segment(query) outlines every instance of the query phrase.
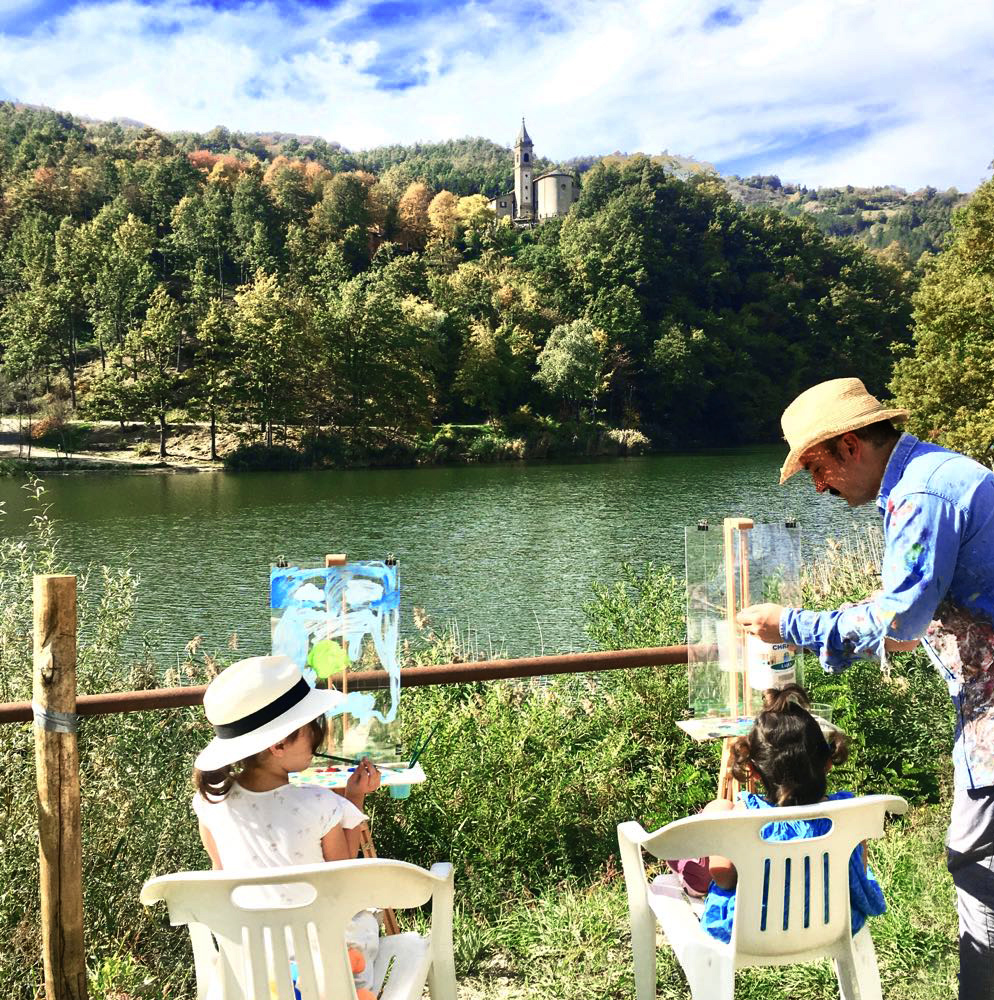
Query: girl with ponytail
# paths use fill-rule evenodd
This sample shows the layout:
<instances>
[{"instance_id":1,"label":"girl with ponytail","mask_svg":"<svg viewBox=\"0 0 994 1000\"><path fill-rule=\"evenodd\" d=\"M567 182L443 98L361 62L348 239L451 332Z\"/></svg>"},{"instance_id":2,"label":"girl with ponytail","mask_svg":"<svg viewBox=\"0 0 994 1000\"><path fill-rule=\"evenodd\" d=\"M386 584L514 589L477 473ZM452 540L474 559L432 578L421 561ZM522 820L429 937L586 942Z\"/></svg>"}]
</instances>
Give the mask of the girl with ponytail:
<instances>
[{"instance_id":1,"label":"girl with ponytail","mask_svg":"<svg viewBox=\"0 0 994 1000\"><path fill-rule=\"evenodd\" d=\"M764 795L745 791L734 805L724 799L710 803L705 810L751 809L775 810L779 807L806 805L852 797L852 792L840 791L827 796L827 776L833 765L844 763L847 755L847 739L842 733L833 732L826 738L812 713L806 692L795 683L778 690L773 688L764 693L764 704L749 734L736 740L732 747L732 773L743 785L754 778L762 787ZM729 941L734 917L737 876L733 864L724 858L714 856L701 862L712 878L700 923L705 930L720 941ZM865 845L858 845L850 858L849 877L853 934L863 927L867 917L882 914L886 908L880 885L866 864ZM772 814L770 823L763 831L764 840L803 839L823 835L831 828L831 821L823 818L778 823Z\"/></svg>"}]
</instances>

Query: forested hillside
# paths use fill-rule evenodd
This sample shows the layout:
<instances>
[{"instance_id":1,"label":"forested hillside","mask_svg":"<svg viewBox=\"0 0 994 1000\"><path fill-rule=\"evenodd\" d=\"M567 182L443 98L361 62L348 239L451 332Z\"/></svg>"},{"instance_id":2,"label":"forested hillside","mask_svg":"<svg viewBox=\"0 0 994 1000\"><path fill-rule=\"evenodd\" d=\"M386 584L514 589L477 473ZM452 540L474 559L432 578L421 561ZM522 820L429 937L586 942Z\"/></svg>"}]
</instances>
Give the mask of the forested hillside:
<instances>
[{"instance_id":1,"label":"forested hillside","mask_svg":"<svg viewBox=\"0 0 994 1000\"><path fill-rule=\"evenodd\" d=\"M273 138L280 148L217 129L205 136L174 137L107 124L86 125L66 115L2 105L0 109L0 232L0 349L8 410L46 392L91 417L156 421L164 442L177 413L205 421L253 424L268 442L288 425L331 436L330 450L387 433L412 434L439 423L487 420L525 434L550 421L604 420L612 426L642 429L661 448L777 438L777 415L794 392L821 378L858 372L879 392L889 380L893 346L910 340L910 274L856 243L825 236L807 217L737 204L717 177L705 172L684 181L644 156L597 164L583 174L582 197L569 216L525 231L494 224L484 196L471 191L503 187L511 165L506 151L480 140L352 154L328 144Z\"/></svg>"},{"instance_id":2,"label":"forested hillside","mask_svg":"<svg viewBox=\"0 0 994 1000\"><path fill-rule=\"evenodd\" d=\"M746 178L730 177L724 181L735 199L747 205L775 206L792 216L805 215L813 219L821 230L830 235L856 238L871 248L897 250L913 264L924 254L940 252L950 229L953 209L965 202L968 197L954 189L943 191L928 187L912 193L892 186L865 188L854 187L809 189L795 184L782 184L779 177L771 175Z\"/></svg>"}]
</instances>

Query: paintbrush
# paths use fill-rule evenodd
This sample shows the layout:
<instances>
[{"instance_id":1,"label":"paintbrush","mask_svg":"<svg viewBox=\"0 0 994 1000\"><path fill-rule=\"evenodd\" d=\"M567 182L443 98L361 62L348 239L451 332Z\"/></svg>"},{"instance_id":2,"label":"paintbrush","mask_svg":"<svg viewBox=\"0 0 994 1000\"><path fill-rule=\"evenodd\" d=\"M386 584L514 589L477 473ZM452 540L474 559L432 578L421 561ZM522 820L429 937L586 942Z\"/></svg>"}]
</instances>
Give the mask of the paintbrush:
<instances>
[{"instance_id":1,"label":"paintbrush","mask_svg":"<svg viewBox=\"0 0 994 1000\"><path fill-rule=\"evenodd\" d=\"M408 770L413 769L431 740L441 725L441 720L439 720L428 734L424 741L418 744L412 754L412 758L408 766Z\"/></svg>"},{"instance_id":2,"label":"paintbrush","mask_svg":"<svg viewBox=\"0 0 994 1000\"><path fill-rule=\"evenodd\" d=\"M355 766L359 763L359 759L353 758L347 758L330 754L315 751L313 756L340 763ZM374 761L374 766L383 773L392 774L399 774L400 772L375 763Z\"/></svg>"}]
</instances>

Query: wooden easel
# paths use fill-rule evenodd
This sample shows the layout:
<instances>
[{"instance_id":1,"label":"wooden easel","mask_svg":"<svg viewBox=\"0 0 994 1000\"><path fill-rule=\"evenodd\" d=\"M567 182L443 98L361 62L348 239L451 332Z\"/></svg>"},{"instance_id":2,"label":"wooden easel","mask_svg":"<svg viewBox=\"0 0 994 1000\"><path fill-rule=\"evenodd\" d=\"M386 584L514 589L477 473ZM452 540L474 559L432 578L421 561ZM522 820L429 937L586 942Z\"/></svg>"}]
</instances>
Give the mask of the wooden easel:
<instances>
[{"instance_id":1,"label":"wooden easel","mask_svg":"<svg viewBox=\"0 0 994 1000\"><path fill-rule=\"evenodd\" d=\"M377 857L375 848L368 823L364 821L359 827L360 845L360 850L363 856L368 859ZM384 919L384 927L387 934L394 935L400 933L400 927L394 910L386 907L383 911ZM345 553L325 555L325 568L341 567L347 565L347 557ZM347 605L346 598L343 591L342 602L343 630L341 638L343 650L347 649L348 641L346 632L344 628L344 620L347 613ZM348 693L348 677L346 664L342 670L340 689L343 695ZM343 735L348 732L348 713L342 715Z\"/></svg>"},{"instance_id":2,"label":"wooden easel","mask_svg":"<svg viewBox=\"0 0 994 1000\"><path fill-rule=\"evenodd\" d=\"M746 635L735 622L737 610L750 605L749 558L748 531L754 527L753 519L727 518L723 522L724 561L726 592L726 618L727 650L731 661L729 665L729 701L730 715L738 716L740 711L747 716L752 714L751 695L747 674ZM723 740L718 783L718 797L734 802L743 786L732 774L731 737ZM738 579L736 579L736 532L738 533L739 567ZM747 785L748 790L755 791L755 781L751 778Z\"/></svg>"}]
</instances>

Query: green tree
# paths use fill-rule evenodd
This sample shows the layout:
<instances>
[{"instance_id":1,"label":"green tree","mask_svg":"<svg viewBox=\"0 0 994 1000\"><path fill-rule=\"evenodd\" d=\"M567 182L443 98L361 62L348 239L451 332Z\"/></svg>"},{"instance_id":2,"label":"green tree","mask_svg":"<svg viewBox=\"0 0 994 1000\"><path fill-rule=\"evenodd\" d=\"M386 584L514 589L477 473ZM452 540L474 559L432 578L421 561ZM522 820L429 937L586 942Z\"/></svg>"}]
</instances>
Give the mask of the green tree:
<instances>
[{"instance_id":1,"label":"green tree","mask_svg":"<svg viewBox=\"0 0 994 1000\"><path fill-rule=\"evenodd\" d=\"M575 408L578 418L582 404L594 405L597 395L603 386L607 336L586 319L554 327L537 360L538 369L534 378L554 396Z\"/></svg>"},{"instance_id":2,"label":"green tree","mask_svg":"<svg viewBox=\"0 0 994 1000\"><path fill-rule=\"evenodd\" d=\"M924 277L914 299L914 346L897 362L891 387L899 402L913 411L908 427L917 434L966 453L990 466L994 463L994 179L981 184L965 207L954 216L952 235L946 250L933 259L926 258Z\"/></svg>"},{"instance_id":3,"label":"green tree","mask_svg":"<svg viewBox=\"0 0 994 1000\"><path fill-rule=\"evenodd\" d=\"M240 280L243 284L250 275L259 270L273 272L282 257L282 242L277 211L269 196L269 189L263 184L259 170L247 170L239 177L232 195L231 215L232 255L240 267Z\"/></svg>"},{"instance_id":4,"label":"green tree","mask_svg":"<svg viewBox=\"0 0 994 1000\"><path fill-rule=\"evenodd\" d=\"M140 316L146 305L154 282L154 267L151 259L155 243L152 228L132 215L115 227L113 223L114 213L105 211L84 228L83 237L88 247L87 251L92 261L92 281L84 288L89 316L96 338L103 367L107 349L119 345L123 340L126 332Z\"/></svg>"},{"instance_id":5,"label":"green tree","mask_svg":"<svg viewBox=\"0 0 994 1000\"><path fill-rule=\"evenodd\" d=\"M198 416L207 418L210 426L210 459L215 462L218 457L216 444L218 417L225 412L229 402L234 381L235 354L231 326L230 308L223 299L215 298L210 301L207 311L196 330L195 365L191 372L191 384L187 404L190 411Z\"/></svg>"},{"instance_id":6,"label":"green tree","mask_svg":"<svg viewBox=\"0 0 994 1000\"><path fill-rule=\"evenodd\" d=\"M348 432L353 441L362 441L378 430L416 429L430 423L435 399L434 367L438 351L439 333L445 314L410 292L413 284L408 258L401 258L339 283L337 288L330 282L325 283L313 309L314 327L323 344L324 367L320 380L329 388L327 408L334 423Z\"/></svg>"},{"instance_id":7,"label":"green tree","mask_svg":"<svg viewBox=\"0 0 994 1000\"><path fill-rule=\"evenodd\" d=\"M182 198L172 212L172 231L167 242L175 256L176 269L192 284L198 274L209 278L217 294L223 294L230 267L227 251L230 244L231 206L226 189L219 185L209 185L202 191Z\"/></svg>"},{"instance_id":8,"label":"green tree","mask_svg":"<svg viewBox=\"0 0 994 1000\"><path fill-rule=\"evenodd\" d=\"M76 408L76 372L78 365L78 351L81 340L85 335L86 313L84 291L89 276L85 252L79 229L69 217L62 220L55 238L55 259L56 281L50 289L55 323L50 329L54 334L54 339L60 363L68 378L71 405Z\"/></svg>"},{"instance_id":9,"label":"green tree","mask_svg":"<svg viewBox=\"0 0 994 1000\"><path fill-rule=\"evenodd\" d=\"M534 342L527 333L512 325L502 324L495 327L482 319L472 323L460 359L453 387L472 405L478 407L492 420L513 409L521 400L526 389L531 372L530 363L534 355Z\"/></svg>"},{"instance_id":10,"label":"green tree","mask_svg":"<svg viewBox=\"0 0 994 1000\"><path fill-rule=\"evenodd\" d=\"M264 430L267 446L273 444L273 427L276 420L285 423L302 416L309 386L313 385L317 353L299 302L294 292L282 288L276 276L261 272L236 292L231 323L233 348L238 360L232 371L232 397L249 417Z\"/></svg>"},{"instance_id":11,"label":"green tree","mask_svg":"<svg viewBox=\"0 0 994 1000\"><path fill-rule=\"evenodd\" d=\"M370 223L370 206L368 200L368 185L363 175L356 173L336 174L325 188L323 198L314 208L311 219L312 226L324 240L340 240L351 227L357 227L364 235Z\"/></svg>"},{"instance_id":12,"label":"green tree","mask_svg":"<svg viewBox=\"0 0 994 1000\"><path fill-rule=\"evenodd\" d=\"M166 459L168 434L167 413L181 403L184 378L176 365L185 328L185 319L181 308L161 283L153 291L147 313L142 324L131 329L113 358L114 366L124 369L128 376L124 379L115 374L107 386L117 385L124 390L124 403L150 421L155 421L159 428L159 458Z\"/></svg>"}]
</instances>

